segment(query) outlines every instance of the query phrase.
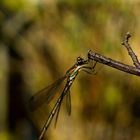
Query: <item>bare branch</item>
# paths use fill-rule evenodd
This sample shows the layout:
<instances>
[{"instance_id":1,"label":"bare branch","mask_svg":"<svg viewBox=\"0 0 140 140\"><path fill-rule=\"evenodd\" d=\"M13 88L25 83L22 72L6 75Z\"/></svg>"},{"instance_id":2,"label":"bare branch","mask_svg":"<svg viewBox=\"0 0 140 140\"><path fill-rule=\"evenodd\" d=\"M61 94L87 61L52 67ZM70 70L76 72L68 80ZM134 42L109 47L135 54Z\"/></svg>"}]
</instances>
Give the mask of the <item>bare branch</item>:
<instances>
[{"instance_id":1,"label":"bare branch","mask_svg":"<svg viewBox=\"0 0 140 140\"><path fill-rule=\"evenodd\" d=\"M130 32L126 33L124 40L122 44L123 45L125 46L128 52L128 53L130 56L135 66L140 69L140 62L138 60L137 56L136 56L128 42L130 37L131 37L130 33L128 33Z\"/></svg>"},{"instance_id":2,"label":"bare branch","mask_svg":"<svg viewBox=\"0 0 140 140\"><path fill-rule=\"evenodd\" d=\"M90 50L88 53L88 58L92 60L94 60L98 62L112 67L125 72L139 76L140 76L140 69L137 68L132 66L127 65L117 61L110 58L108 58L104 56L94 52Z\"/></svg>"},{"instance_id":3,"label":"bare branch","mask_svg":"<svg viewBox=\"0 0 140 140\"><path fill-rule=\"evenodd\" d=\"M94 52L90 50L88 53L88 59L90 59L98 62L109 66L125 72L128 73L135 75L140 76L140 64L137 58L137 57L130 46L128 42L129 38L131 37L130 33L127 33L125 36L125 38L123 42L123 45L127 48L128 52L131 57L133 62L136 67L132 66L130 66L121 62L114 60L110 58L108 58L100 54Z\"/></svg>"}]
</instances>

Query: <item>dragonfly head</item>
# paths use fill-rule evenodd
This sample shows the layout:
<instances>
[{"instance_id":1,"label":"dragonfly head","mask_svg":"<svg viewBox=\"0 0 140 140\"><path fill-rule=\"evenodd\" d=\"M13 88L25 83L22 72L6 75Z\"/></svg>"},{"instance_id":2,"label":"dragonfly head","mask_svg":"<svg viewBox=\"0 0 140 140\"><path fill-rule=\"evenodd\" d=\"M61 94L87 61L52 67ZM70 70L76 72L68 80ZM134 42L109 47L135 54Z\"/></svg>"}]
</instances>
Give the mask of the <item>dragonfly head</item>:
<instances>
[{"instance_id":1,"label":"dragonfly head","mask_svg":"<svg viewBox=\"0 0 140 140\"><path fill-rule=\"evenodd\" d=\"M83 65L88 63L88 61L80 57L77 57L77 60L76 65L78 66Z\"/></svg>"}]
</instances>

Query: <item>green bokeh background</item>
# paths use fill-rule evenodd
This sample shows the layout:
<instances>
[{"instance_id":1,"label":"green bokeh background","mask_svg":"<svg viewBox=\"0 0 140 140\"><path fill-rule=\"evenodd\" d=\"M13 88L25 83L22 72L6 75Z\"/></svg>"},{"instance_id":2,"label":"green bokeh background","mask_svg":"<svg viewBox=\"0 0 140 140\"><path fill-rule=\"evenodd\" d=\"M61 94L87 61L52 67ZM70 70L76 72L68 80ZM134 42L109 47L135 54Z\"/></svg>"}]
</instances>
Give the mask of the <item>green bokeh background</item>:
<instances>
[{"instance_id":1,"label":"green bokeh background","mask_svg":"<svg viewBox=\"0 0 140 140\"><path fill-rule=\"evenodd\" d=\"M78 56L86 58L89 49L111 58L133 66L132 61L126 50L121 44L126 32L130 31L133 35L129 42L140 60L140 38L139 40L140 32L140 2L137 0L76 0L0 0L0 7L0 90L1 88L0 97L0 140L31 140L36 139L48 115L51 108L55 101L51 101L50 108L46 105L31 113L28 107L29 98L39 90L45 87L64 75L67 70L74 64ZM98 64L96 68L97 75L89 75L81 72L76 79L71 89L72 105L72 113L70 117L66 115L65 106L65 100L61 110L57 126L55 130L52 123L47 133L48 139L57 140L140 140L140 134L140 78L114 69L109 67Z\"/></svg>"}]
</instances>

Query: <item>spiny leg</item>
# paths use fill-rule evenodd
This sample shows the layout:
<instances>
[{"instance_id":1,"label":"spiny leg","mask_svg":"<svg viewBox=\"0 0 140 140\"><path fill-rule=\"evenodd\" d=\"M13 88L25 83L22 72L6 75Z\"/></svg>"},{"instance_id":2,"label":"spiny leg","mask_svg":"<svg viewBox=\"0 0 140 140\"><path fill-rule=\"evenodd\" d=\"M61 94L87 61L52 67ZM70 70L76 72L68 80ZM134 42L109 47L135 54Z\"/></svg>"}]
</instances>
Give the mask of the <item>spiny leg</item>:
<instances>
[{"instance_id":1,"label":"spiny leg","mask_svg":"<svg viewBox=\"0 0 140 140\"><path fill-rule=\"evenodd\" d=\"M83 71L89 74L96 74L95 70L96 69L94 69L97 63L97 62L96 60L94 64L91 68L91 66L84 66L79 69L79 71ZM94 71L95 73L93 73Z\"/></svg>"}]
</instances>

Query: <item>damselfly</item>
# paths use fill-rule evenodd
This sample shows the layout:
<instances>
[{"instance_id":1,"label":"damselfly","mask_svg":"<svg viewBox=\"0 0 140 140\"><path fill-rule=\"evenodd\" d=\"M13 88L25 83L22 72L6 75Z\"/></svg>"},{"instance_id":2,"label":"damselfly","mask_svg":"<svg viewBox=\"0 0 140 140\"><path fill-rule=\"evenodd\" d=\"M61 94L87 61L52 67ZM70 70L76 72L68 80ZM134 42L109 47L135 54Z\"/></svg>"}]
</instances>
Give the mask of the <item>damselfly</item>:
<instances>
[{"instance_id":1,"label":"damselfly","mask_svg":"<svg viewBox=\"0 0 140 140\"><path fill-rule=\"evenodd\" d=\"M58 117L62 102L65 95L66 95L68 115L72 114L71 113L71 102L70 89L76 77L80 71L84 71L88 73L89 73L93 72L97 62L92 66L88 66L89 62L89 59L85 60L83 58L79 57L78 56L76 63L68 70L64 76L51 85L40 91L38 93L31 97L30 102L30 108L34 110L35 109L42 105L44 103L49 103L49 101L51 101L59 87L59 86L64 79L66 79L66 83L64 88L61 94L57 100L46 121L41 131L41 133L38 139L38 140L42 140L44 137L45 133L47 130L55 114L56 114L55 123L56 124Z\"/></svg>"}]
</instances>

